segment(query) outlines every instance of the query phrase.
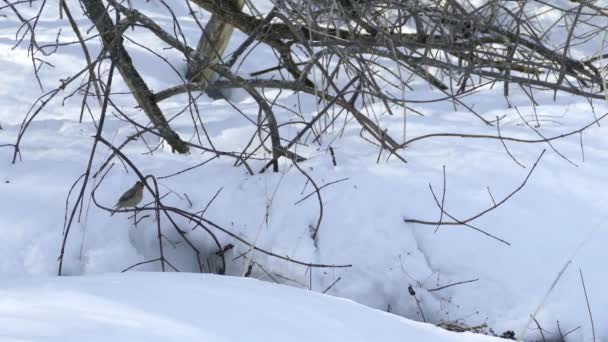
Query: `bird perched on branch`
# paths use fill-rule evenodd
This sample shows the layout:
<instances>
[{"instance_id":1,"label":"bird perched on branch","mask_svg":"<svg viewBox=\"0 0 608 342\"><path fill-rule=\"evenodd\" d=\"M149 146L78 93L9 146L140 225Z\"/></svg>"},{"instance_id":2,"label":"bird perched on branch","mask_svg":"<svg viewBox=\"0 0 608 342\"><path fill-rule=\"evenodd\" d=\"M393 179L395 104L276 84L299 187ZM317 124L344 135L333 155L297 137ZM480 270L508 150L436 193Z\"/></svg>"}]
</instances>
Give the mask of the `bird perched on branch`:
<instances>
[{"instance_id":1,"label":"bird perched on branch","mask_svg":"<svg viewBox=\"0 0 608 342\"><path fill-rule=\"evenodd\" d=\"M143 191L144 185L141 181L137 181L134 186L125 192L119 199L116 205L114 206L112 214L113 215L117 209L132 207L136 207L136 205L140 203L143 197Z\"/></svg>"}]
</instances>

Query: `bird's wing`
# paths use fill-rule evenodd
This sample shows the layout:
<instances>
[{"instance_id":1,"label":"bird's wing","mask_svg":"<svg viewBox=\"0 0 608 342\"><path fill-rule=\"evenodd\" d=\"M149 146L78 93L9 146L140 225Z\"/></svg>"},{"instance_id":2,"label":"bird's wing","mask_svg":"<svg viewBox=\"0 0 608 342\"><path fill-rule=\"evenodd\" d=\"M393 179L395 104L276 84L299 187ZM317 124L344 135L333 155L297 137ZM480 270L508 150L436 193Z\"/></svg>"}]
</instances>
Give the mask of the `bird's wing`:
<instances>
[{"instance_id":1,"label":"bird's wing","mask_svg":"<svg viewBox=\"0 0 608 342\"><path fill-rule=\"evenodd\" d=\"M126 201L134 197L137 190L135 187L133 187L127 191L122 195L118 201L118 203Z\"/></svg>"}]
</instances>

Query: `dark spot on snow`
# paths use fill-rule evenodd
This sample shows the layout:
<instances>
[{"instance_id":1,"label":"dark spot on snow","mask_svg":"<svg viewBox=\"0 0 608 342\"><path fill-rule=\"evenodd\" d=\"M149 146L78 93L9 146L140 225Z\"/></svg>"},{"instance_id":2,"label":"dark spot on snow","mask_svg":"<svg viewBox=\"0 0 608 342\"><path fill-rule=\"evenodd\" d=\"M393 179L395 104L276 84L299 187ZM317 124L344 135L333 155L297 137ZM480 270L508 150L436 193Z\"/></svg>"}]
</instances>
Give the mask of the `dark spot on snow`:
<instances>
[{"instance_id":1,"label":"dark spot on snow","mask_svg":"<svg viewBox=\"0 0 608 342\"><path fill-rule=\"evenodd\" d=\"M408 286L408 291L411 296L415 296L416 294L416 293L411 285Z\"/></svg>"},{"instance_id":2,"label":"dark spot on snow","mask_svg":"<svg viewBox=\"0 0 608 342\"><path fill-rule=\"evenodd\" d=\"M507 339L516 340L514 331L510 330L506 330L508 331L503 332L500 337L504 339Z\"/></svg>"}]
</instances>

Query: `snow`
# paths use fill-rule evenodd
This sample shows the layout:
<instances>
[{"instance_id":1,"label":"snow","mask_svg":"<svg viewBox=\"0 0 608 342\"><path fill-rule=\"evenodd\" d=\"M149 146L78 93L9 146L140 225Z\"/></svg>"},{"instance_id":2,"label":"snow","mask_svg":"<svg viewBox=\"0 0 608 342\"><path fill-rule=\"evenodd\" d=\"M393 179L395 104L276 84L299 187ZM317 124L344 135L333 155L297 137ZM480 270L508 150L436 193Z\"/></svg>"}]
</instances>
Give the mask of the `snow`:
<instances>
[{"instance_id":1,"label":"snow","mask_svg":"<svg viewBox=\"0 0 608 342\"><path fill-rule=\"evenodd\" d=\"M252 276L267 282L199 275L140 274L136 271L160 271L159 263L147 263L128 271L129 276L101 275L121 271L137 263L158 258L156 222L148 216L135 227L126 214L111 215L92 204L89 185L81 218L71 231L66 248L64 273L75 277L56 278L68 191L85 169L95 129L88 114L79 124L80 96L63 99L73 87L51 103L30 126L21 146L21 158L11 165L12 149L0 146L0 317L2 338L77 338L101 333L100 340L121 336L230 341L263 333L265 340L322 339L376 340L374 333L402 334L400 340L485 339L471 335L456 335L347 302L267 283L276 282L345 298L413 320L457 321L470 326L486 324L499 334L509 329L528 340L541 339L537 328L527 323L540 305L536 318L548 336L558 336L557 321L563 333L581 326L568 337L574 341L590 341L592 334L579 273L583 272L599 340L608 338L608 293L602 290L608 279L605 269L606 201L603 189L608 185L608 141L604 124L591 126L582 136L574 135L552 144L576 166L563 159L547 145L507 143L509 150L525 169L510 159L499 141L437 138L414 142L402 153L408 164L384 157L377 163L378 149L360 138L357 124L350 122L340 138L340 127L324 136L320 145L298 146L296 151L309 159L300 164L319 185L342 180L321 190L325 210L316 242L309 231L317 222L319 208L315 196L297 203L314 189L297 169L282 161L280 173L250 174L227 158L216 159L203 166L170 178L162 178L211 158L210 154L175 155L166 146L149 155L146 144L155 145L156 138L147 134L122 150L145 173L157 176L166 204L194 211L203 210L220 189L204 216L242 238L276 254L311 263L353 266L348 268L308 268L256 252L248 254L254 263ZM25 45L14 48L17 19L4 9L0 24L0 145L15 142L24 115L41 92L37 87ZM581 128L608 111L607 103L561 94L535 92L539 106L533 109L526 94L513 89L509 101L528 119L538 116L542 135L553 136ZM407 138L438 132L496 134L496 127L486 127L471 114L451 103L410 104L426 116L409 114ZM197 101L213 144L226 151L241 151L256 128L225 101L203 96ZM446 211L463 220L508 195L523 181L543 149L547 150L524 188L499 208L472 224L511 243L506 245L468 228L424 226L404 223L403 218L438 220L439 211L429 190L429 183L440 197L443 190L443 166L446 171ZM488 119L507 115L500 134L524 138L537 138L508 103L497 85L462 100ZM157 91L181 82L174 71L142 49L130 46L132 55L152 88ZM199 272L195 256L166 220L162 220L165 255L180 272ZM55 68L43 67L42 84L59 85L59 79L85 65L78 47L63 48L49 58ZM96 194L97 201L109 208L137 177L117 162L101 183ZM222 245L236 246L226 254L228 275L242 276L250 246L214 229ZM183 218L176 221L200 249L212 272L217 270L216 248L205 232ZM319 109L311 98L271 90L264 93L290 109L298 104L308 119ZM103 136L119 145L134 129L117 116L108 116ZM54 43L58 27L63 27L62 39L70 40L70 29L65 21L49 20L39 23L38 42ZM275 64L273 55L258 46L239 72L243 74ZM230 95L249 120L257 120L257 104L237 90ZM148 123L129 96L115 96L121 109L139 122ZM162 6L151 2L141 6L172 32L171 22ZM194 46L197 27L181 4L175 14L186 22L183 31ZM381 115L378 120L395 136L401 136L402 116ZM160 103L168 117L180 111L188 99L180 95ZM184 115L171 122L183 137L193 138L190 117ZM421 86L407 94L408 99L426 99L443 96ZM129 30L128 34L151 46L159 42L149 33ZM278 119L285 123L296 116L277 107ZM159 46L162 54L179 65L180 56ZM571 261L542 306L542 302L561 269ZM295 136L298 126L283 126L282 137ZM109 154L104 148L94 162L95 171ZM454 282L478 280L436 291L427 291ZM423 312L406 288L413 286ZM237 32L229 50L245 37ZM83 17L77 18L83 29L91 24ZM329 146L335 150L337 166L333 166ZM91 101L91 110L96 119L100 109ZM116 92L127 89L116 77ZM265 161L256 161L251 167L258 171ZM52 3L48 13L59 13ZM50 336L35 336L36 330Z\"/></svg>"},{"instance_id":2,"label":"snow","mask_svg":"<svg viewBox=\"0 0 608 342\"><path fill-rule=\"evenodd\" d=\"M210 342L251 341L277 342L318 341L434 341L438 342L459 341L497 341L496 338L468 333L449 332L429 324L414 322L346 300L280 285L271 284L251 279L211 275L175 273L132 273L77 277L16 279L0 284L0 340L5 341L106 341L114 339L121 341L206 341Z\"/></svg>"}]
</instances>

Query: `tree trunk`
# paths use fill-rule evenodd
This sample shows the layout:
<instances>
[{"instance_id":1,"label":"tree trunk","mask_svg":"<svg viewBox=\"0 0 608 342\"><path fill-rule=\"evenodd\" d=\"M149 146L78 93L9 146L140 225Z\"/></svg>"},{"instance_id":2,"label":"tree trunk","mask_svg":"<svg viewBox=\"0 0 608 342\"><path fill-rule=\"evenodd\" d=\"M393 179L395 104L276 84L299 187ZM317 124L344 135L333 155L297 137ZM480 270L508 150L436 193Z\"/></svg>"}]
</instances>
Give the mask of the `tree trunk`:
<instances>
[{"instance_id":1,"label":"tree trunk","mask_svg":"<svg viewBox=\"0 0 608 342\"><path fill-rule=\"evenodd\" d=\"M199 40L197 48L197 52L200 57L200 63L193 63L189 64L188 77L192 82L207 83L213 81L215 73L209 66L218 63L226 48L234 29L233 26L221 20L219 15L213 14L206 26ZM241 11L245 2L244 0L226 0L221 6L230 6L232 10L236 10Z\"/></svg>"}]
</instances>

